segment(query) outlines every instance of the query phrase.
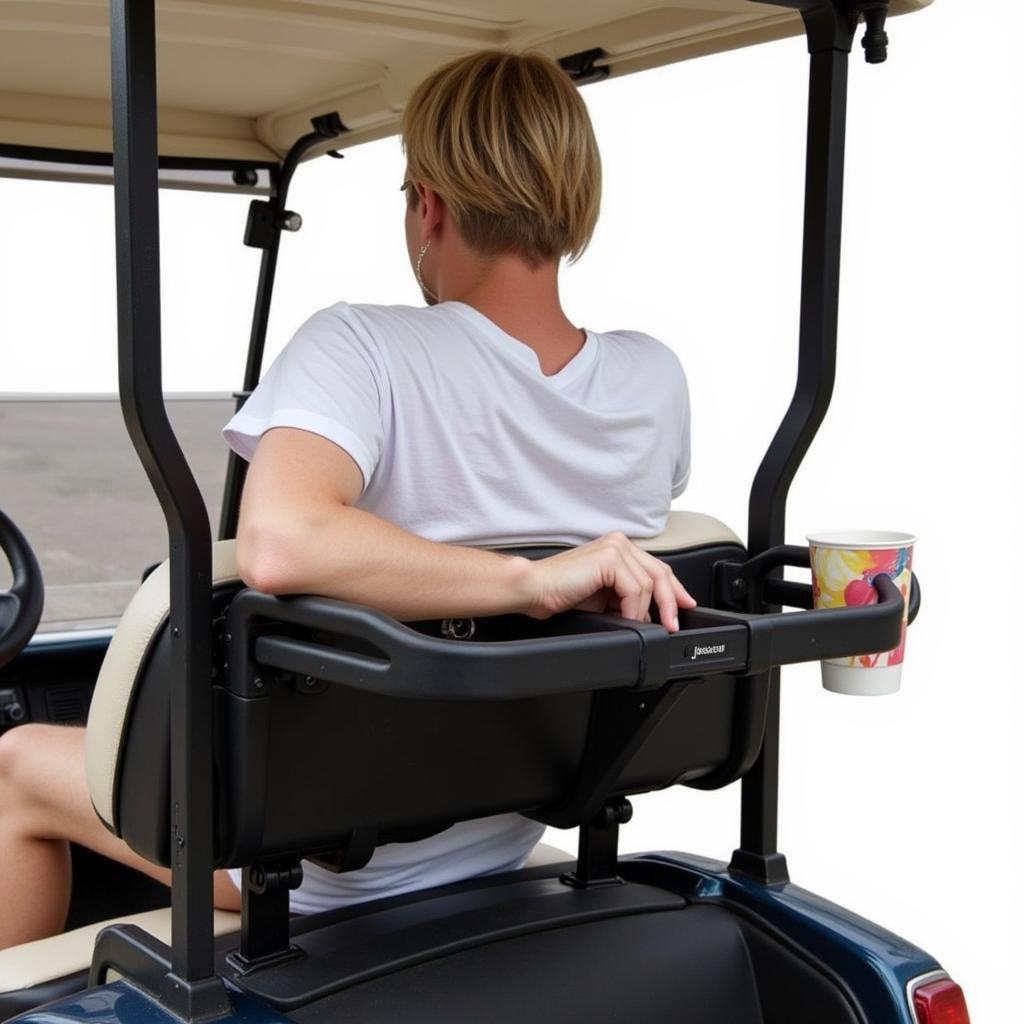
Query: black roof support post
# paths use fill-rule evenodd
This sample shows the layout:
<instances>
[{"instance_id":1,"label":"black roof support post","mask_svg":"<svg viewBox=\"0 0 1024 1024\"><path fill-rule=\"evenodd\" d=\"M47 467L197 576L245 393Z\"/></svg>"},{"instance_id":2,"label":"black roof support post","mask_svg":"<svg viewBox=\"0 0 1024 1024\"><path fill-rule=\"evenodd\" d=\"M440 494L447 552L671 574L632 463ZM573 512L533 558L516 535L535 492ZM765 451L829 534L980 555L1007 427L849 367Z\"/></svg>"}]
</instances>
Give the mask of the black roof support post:
<instances>
[{"instance_id":1,"label":"black roof support post","mask_svg":"<svg viewBox=\"0 0 1024 1024\"><path fill-rule=\"evenodd\" d=\"M751 557L784 542L786 505L790 485L829 407L835 381L837 341L848 65L861 6L853 0L760 0L775 5L801 9L810 55L810 65L798 373L792 401L755 475L749 499L748 546ZM741 841L729 867L773 884L788 880L786 860L778 850L778 810L780 706L780 670L749 679L749 701L767 699L765 726L759 757L742 780ZM779 611L777 607L762 606L749 611Z\"/></svg>"},{"instance_id":2,"label":"black roof support post","mask_svg":"<svg viewBox=\"0 0 1024 1024\"><path fill-rule=\"evenodd\" d=\"M294 231L302 222L285 209L291 180L300 161L311 148L327 139L336 137L347 130L335 112L313 118L314 130L295 141L274 177L274 193L268 202L255 201L250 205L249 224L246 234L246 244L262 249L242 390L235 394L237 412L260 381L282 230L291 224ZM220 540L236 537L241 495L248 463L232 451L229 455L223 495L219 532ZM253 232L252 227L254 213L264 211L266 220L264 232Z\"/></svg>"},{"instance_id":3,"label":"black roof support post","mask_svg":"<svg viewBox=\"0 0 1024 1024\"><path fill-rule=\"evenodd\" d=\"M119 377L120 400L128 432L162 508L168 527L170 559L170 615L176 691L171 700L172 951L169 970L157 995L179 1016L190 1021L212 1019L230 1012L226 990L213 971L213 793L211 651L211 533L204 501L168 421L162 392L155 23L154 0L110 0Z\"/></svg>"}]
</instances>

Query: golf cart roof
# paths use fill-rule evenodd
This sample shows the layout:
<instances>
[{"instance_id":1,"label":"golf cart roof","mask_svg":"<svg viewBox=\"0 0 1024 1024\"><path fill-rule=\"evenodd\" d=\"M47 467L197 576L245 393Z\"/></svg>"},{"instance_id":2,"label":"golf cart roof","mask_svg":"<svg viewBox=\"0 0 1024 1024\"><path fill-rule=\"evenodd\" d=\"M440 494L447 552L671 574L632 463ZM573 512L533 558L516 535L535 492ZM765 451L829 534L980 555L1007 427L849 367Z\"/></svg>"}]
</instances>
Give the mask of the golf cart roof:
<instances>
[{"instance_id":1,"label":"golf cart roof","mask_svg":"<svg viewBox=\"0 0 1024 1024\"><path fill-rule=\"evenodd\" d=\"M538 48L559 59L601 49L596 65L613 76L801 33L801 19L793 11L750 0L478 0L466 2L426 0L161 0L157 7L160 155L164 165L184 168L278 164L298 137L310 131L311 117L337 111L348 132L309 151L307 156L391 135L398 130L402 108L416 83L446 60L481 48ZM72 177L59 164L108 164L111 147L108 0L2 0L0 10L0 173L50 178ZM892 0L892 13L907 13L927 6L932 0Z\"/></svg>"}]
</instances>

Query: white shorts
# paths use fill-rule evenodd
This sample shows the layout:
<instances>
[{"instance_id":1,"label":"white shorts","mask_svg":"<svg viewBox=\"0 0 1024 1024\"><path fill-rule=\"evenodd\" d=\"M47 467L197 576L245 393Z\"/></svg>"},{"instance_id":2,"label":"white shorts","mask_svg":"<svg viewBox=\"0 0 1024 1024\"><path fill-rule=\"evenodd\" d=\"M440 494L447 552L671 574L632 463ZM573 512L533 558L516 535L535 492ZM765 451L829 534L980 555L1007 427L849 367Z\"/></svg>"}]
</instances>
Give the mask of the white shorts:
<instances>
[{"instance_id":1,"label":"white shorts","mask_svg":"<svg viewBox=\"0 0 1024 1024\"><path fill-rule=\"evenodd\" d=\"M523 866L544 832L545 826L516 814L505 814L457 824L433 837L410 843L391 843L377 849L366 867L351 872L335 873L308 861L303 862L303 883L291 893L290 908L293 913L308 914L452 883L473 877L517 869ZM241 888L241 869L231 869L229 873L236 885Z\"/></svg>"}]
</instances>

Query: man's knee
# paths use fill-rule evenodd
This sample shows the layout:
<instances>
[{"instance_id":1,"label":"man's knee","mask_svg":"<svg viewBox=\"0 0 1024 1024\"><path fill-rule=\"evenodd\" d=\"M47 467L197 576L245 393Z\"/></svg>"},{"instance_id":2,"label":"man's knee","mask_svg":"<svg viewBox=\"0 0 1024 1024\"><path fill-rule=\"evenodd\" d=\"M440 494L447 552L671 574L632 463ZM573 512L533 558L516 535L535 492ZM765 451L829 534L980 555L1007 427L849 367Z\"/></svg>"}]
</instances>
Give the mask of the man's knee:
<instances>
[{"instance_id":1,"label":"man's knee","mask_svg":"<svg viewBox=\"0 0 1024 1024\"><path fill-rule=\"evenodd\" d=\"M45 767L61 756L62 738L59 727L48 725L29 723L8 730L0 736L0 790L3 794L3 803L0 807L0 813L14 801L28 799L34 790L38 790L46 775Z\"/></svg>"},{"instance_id":2,"label":"man's knee","mask_svg":"<svg viewBox=\"0 0 1024 1024\"><path fill-rule=\"evenodd\" d=\"M32 744L38 737L38 727L31 724L26 724L8 730L0 736L0 784L6 788L17 787L18 783L25 771L25 762L31 755Z\"/></svg>"}]
</instances>

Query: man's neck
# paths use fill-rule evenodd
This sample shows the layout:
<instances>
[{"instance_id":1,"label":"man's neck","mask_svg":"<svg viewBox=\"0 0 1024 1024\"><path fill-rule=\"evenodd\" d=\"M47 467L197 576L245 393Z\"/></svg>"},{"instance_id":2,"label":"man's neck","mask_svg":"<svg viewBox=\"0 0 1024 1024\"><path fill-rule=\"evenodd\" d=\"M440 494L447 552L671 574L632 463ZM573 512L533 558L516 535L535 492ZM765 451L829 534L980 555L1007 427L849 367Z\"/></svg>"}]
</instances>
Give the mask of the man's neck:
<instances>
[{"instance_id":1,"label":"man's neck","mask_svg":"<svg viewBox=\"0 0 1024 1024\"><path fill-rule=\"evenodd\" d=\"M441 298L460 301L476 309L508 334L533 348L544 375L552 375L566 365L581 348L585 340L583 332L569 321L561 307L558 289L558 261L552 261L533 267L518 257L504 256L464 268L463 274L452 274L452 289L443 288Z\"/></svg>"}]
</instances>

